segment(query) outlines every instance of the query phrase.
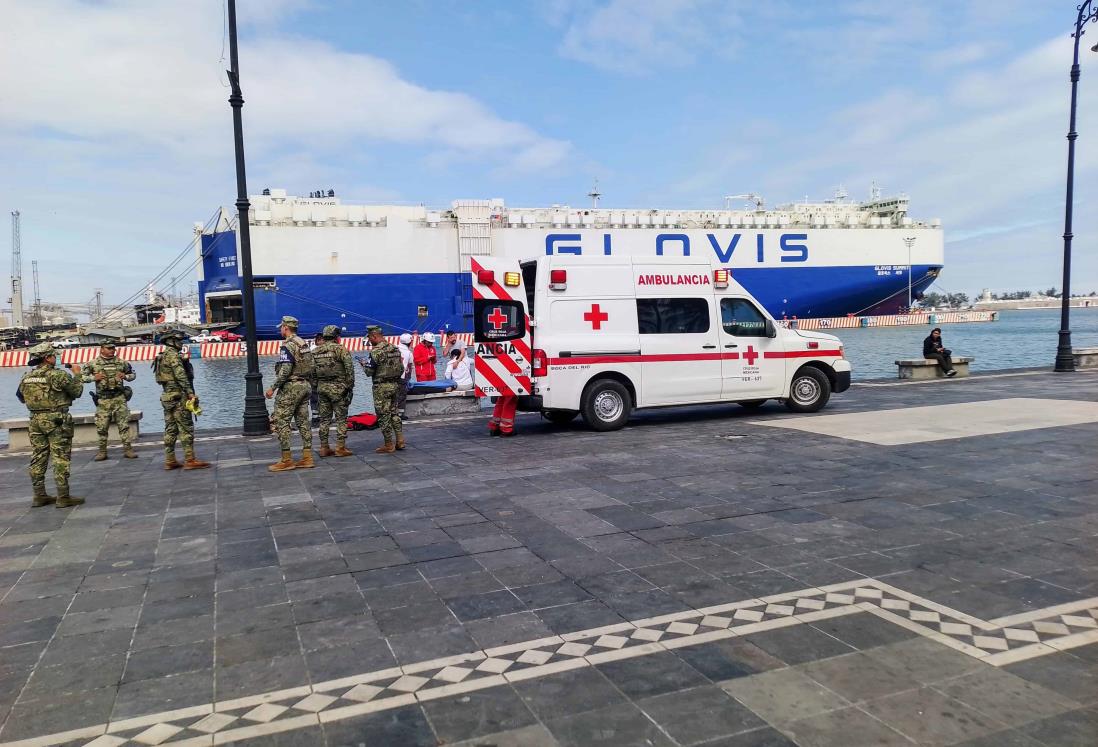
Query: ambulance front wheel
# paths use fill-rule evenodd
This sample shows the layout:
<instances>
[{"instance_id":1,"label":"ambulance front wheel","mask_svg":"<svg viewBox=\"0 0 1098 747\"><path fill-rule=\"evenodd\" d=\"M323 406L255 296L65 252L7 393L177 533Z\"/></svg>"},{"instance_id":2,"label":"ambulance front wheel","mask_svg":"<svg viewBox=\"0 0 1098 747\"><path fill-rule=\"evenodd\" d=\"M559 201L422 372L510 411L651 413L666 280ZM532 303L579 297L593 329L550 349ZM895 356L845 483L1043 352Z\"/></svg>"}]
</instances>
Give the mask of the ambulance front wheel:
<instances>
[{"instance_id":1,"label":"ambulance front wheel","mask_svg":"<svg viewBox=\"0 0 1098 747\"><path fill-rule=\"evenodd\" d=\"M827 404L831 393L831 386L828 378L822 371L810 366L806 366L797 371L792 380L789 395L786 401L787 408L793 412L808 413L817 412Z\"/></svg>"},{"instance_id":2,"label":"ambulance front wheel","mask_svg":"<svg viewBox=\"0 0 1098 747\"><path fill-rule=\"evenodd\" d=\"M542 416L555 425L566 425L574 420L580 413L574 410L547 410L542 412Z\"/></svg>"},{"instance_id":3,"label":"ambulance front wheel","mask_svg":"<svg viewBox=\"0 0 1098 747\"><path fill-rule=\"evenodd\" d=\"M632 407L632 399L628 389L618 381L607 379L600 379L589 385L583 399L582 410L584 419L591 428L597 431L609 431L622 428L628 420Z\"/></svg>"}]
</instances>

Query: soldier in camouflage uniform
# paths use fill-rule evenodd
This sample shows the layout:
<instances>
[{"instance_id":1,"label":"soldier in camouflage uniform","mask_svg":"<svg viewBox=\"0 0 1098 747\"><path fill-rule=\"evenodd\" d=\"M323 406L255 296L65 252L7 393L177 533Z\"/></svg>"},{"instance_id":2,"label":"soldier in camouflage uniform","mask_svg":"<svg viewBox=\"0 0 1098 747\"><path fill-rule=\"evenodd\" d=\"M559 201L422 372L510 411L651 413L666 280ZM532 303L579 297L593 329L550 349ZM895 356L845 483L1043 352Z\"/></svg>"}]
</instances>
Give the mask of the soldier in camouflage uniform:
<instances>
[{"instance_id":1,"label":"soldier in camouflage uniform","mask_svg":"<svg viewBox=\"0 0 1098 747\"><path fill-rule=\"evenodd\" d=\"M85 499L70 495L69 485L73 424L69 409L73 400L81 396L83 389L80 366L72 365L73 376L56 367L56 354L50 343L42 343L29 350L29 363L35 368L23 375L17 390L17 397L30 410L29 429L32 452L29 472L33 489L33 506L38 507L56 503L56 507L63 508L83 504ZM48 495L45 486L45 476L51 460L58 494L56 498Z\"/></svg>"},{"instance_id":2,"label":"soldier in camouflage uniform","mask_svg":"<svg viewBox=\"0 0 1098 747\"><path fill-rule=\"evenodd\" d=\"M380 327L371 325L367 330L368 340L372 346L369 358L365 366L366 373L373 378L373 399L379 426L385 440L384 445L376 449L376 453L391 453L405 448L401 419L397 405L399 390L402 385L403 363L399 350L385 339Z\"/></svg>"},{"instance_id":3,"label":"soldier in camouflage uniform","mask_svg":"<svg viewBox=\"0 0 1098 747\"><path fill-rule=\"evenodd\" d=\"M133 459L138 457L133 449L129 424L130 412L127 405L127 388L123 383L135 380L136 375L130 363L117 357L115 342L107 341L101 345L100 355L83 369L82 380L86 383L95 382L96 417L95 421L98 438L98 450L94 461L105 461L108 457L107 450L110 424L115 422L124 450L124 457Z\"/></svg>"},{"instance_id":4,"label":"soldier in camouflage uniform","mask_svg":"<svg viewBox=\"0 0 1098 747\"><path fill-rule=\"evenodd\" d=\"M269 466L269 470L275 472L314 467L309 402L311 391L311 383L315 375L312 356L307 343L297 335L298 319L285 315L281 320L280 329L283 339L276 368L275 382L264 394L269 399L278 394L274 405L273 420L281 451L281 457L279 461ZM294 461L291 452L291 420L295 421L302 441L302 459Z\"/></svg>"},{"instance_id":5,"label":"soldier in camouflage uniform","mask_svg":"<svg viewBox=\"0 0 1098 747\"><path fill-rule=\"evenodd\" d=\"M183 333L177 330L169 329L160 333L160 340L165 349L155 358L152 366L156 382L162 386L163 392L160 397L164 415L164 436L165 470L183 469L190 470L209 468L209 464L194 457L194 424L191 412L187 407L188 402L197 400L192 384L193 374L189 368L189 361L185 361L180 353L182 347ZM175 446L177 439L182 443L185 460L181 465L176 459Z\"/></svg>"},{"instance_id":6,"label":"soldier in camouflage uniform","mask_svg":"<svg viewBox=\"0 0 1098 747\"><path fill-rule=\"evenodd\" d=\"M354 454L346 448L347 422L348 408L352 397L355 380L354 366L349 352L339 343L339 327L329 324L322 329L322 342L313 350L313 359L317 382L319 422L320 457L347 457ZM333 416L335 420L337 447L333 451L329 445L329 430Z\"/></svg>"}]
</instances>

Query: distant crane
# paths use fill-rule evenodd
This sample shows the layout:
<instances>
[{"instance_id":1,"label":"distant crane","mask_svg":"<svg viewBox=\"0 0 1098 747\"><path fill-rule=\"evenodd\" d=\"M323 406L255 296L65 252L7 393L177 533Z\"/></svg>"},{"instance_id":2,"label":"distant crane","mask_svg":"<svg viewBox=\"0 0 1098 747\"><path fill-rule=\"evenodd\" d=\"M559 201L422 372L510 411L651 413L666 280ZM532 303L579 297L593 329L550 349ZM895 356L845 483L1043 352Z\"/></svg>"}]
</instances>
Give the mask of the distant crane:
<instances>
[{"instance_id":1,"label":"distant crane","mask_svg":"<svg viewBox=\"0 0 1098 747\"><path fill-rule=\"evenodd\" d=\"M44 324L41 298L39 280L38 264L37 260L32 260L32 266L33 284L34 296L33 317L35 326L40 326Z\"/></svg>"},{"instance_id":2,"label":"distant crane","mask_svg":"<svg viewBox=\"0 0 1098 747\"><path fill-rule=\"evenodd\" d=\"M11 283L12 326L19 328L24 327L22 281L21 246L20 225L20 212L14 210L11 214L12 220L12 260Z\"/></svg>"}]
</instances>

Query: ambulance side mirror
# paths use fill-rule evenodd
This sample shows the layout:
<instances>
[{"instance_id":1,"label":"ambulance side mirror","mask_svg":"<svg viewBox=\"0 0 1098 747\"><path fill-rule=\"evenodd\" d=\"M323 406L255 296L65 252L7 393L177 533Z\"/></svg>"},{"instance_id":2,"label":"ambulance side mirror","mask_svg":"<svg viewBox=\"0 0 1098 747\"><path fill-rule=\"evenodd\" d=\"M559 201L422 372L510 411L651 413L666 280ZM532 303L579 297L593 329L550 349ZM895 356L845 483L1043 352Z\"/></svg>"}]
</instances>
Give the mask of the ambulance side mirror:
<instances>
[{"instance_id":1,"label":"ambulance side mirror","mask_svg":"<svg viewBox=\"0 0 1098 747\"><path fill-rule=\"evenodd\" d=\"M766 336L769 338L775 338L777 335L777 330L774 321L770 319L765 319L765 326Z\"/></svg>"}]
</instances>

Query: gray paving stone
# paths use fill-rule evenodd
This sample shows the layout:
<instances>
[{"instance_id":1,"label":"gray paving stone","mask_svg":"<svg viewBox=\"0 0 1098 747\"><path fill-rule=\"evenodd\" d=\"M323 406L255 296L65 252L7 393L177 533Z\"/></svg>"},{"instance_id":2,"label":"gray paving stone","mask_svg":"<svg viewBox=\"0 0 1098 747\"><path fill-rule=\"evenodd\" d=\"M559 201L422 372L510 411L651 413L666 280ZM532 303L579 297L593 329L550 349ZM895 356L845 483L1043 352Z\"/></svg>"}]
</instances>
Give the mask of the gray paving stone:
<instances>
[{"instance_id":1,"label":"gray paving stone","mask_svg":"<svg viewBox=\"0 0 1098 747\"><path fill-rule=\"evenodd\" d=\"M514 688L530 710L542 721L562 717L626 702L626 696L596 668L583 668L553 675L540 679L515 683Z\"/></svg>"},{"instance_id":2,"label":"gray paving stone","mask_svg":"<svg viewBox=\"0 0 1098 747\"><path fill-rule=\"evenodd\" d=\"M589 747L593 745L644 745L648 747L670 747L674 744L658 726L644 715L637 707L631 704L622 704L550 720L545 725L563 747Z\"/></svg>"},{"instance_id":3,"label":"gray paving stone","mask_svg":"<svg viewBox=\"0 0 1098 747\"><path fill-rule=\"evenodd\" d=\"M796 668L786 668L731 680L721 683L721 688L730 695L770 723L778 725L819 713L847 707L849 702L837 694L829 690Z\"/></svg>"},{"instance_id":4,"label":"gray paving stone","mask_svg":"<svg viewBox=\"0 0 1098 747\"><path fill-rule=\"evenodd\" d=\"M765 722L749 709L739 703L718 687L708 685L692 689L683 690L637 701L637 706L658 724L674 739L681 744L695 744L765 726Z\"/></svg>"},{"instance_id":5,"label":"gray paving stone","mask_svg":"<svg viewBox=\"0 0 1098 747\"><path fill-rule=\"evenodd\" d=\"M873 745L883 747L910 747L914 742L878 720L855 708L845 708L793 721L782 726L784 732L795 740L795 744L805 747L846 747L850 745Z\"/></svg>"},{"instance_id":6,"label":"gray paving stone","mask_svg":"<svg viewBox=\"0 0 1098 747\"><path fill-rule=\"evenodd\" d=\"M437 736L442 743L458 741L493 733L536 724L536 719L521 699L509 685L474 691L459 698L448 699L444 698L427 701L422 706Z\"/></svg>"},{"instance_id":7,"label":"gray paving stone","mask_svg":"<svg viewBox=\"0 0 1098 747\"><path fill-rule=\"evenodd\" d=\"M1003 729L1006 724L940 692L925 687L917 690L904 692L871 701L863 705L862 709L890 727L918 743L935 744L949 744L985 735Z\"/></svg>"},{"instance_id":8,"label":"gray paving stone","mask_svg":"<svg viewBox=\"0 0 1098 747\"><path fill-rule=\"evenodd\" d=\"M985 668L975 672L937 683L933 687L943 693L985 713L1008 726L1017 726L1023 723L1055 715L1078 707L1078 703L1037 684L999 669Z\"/></svg>"}]
</instances>

